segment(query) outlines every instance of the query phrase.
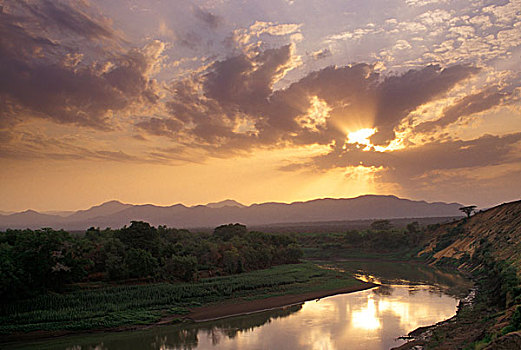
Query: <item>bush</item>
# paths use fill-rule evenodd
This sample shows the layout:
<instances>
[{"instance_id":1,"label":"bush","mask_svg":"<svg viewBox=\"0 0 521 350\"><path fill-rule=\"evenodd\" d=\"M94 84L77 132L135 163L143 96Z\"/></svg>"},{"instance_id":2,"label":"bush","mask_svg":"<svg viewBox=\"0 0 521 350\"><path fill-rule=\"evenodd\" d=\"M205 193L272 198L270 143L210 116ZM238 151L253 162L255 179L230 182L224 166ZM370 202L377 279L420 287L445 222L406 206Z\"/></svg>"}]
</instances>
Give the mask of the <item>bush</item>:
<instances>
[{"instance_id":1,"label":"bush","mask_svg":"<svg viewBox=\"0 0 521 350\"><path fill-rule=\"evenodd\" d=\"M154 258L150 252L142 249L130 249L127 255L126 259L126 263L129 272L129 276L139 278L146 277L154 274L154 272L158 265L157 259Z\"/></svg>"},{"instance_id":2,"label":"bush","mask_svg":"<svg viewBox=\"0 0 521 350\"><path fill-rule=\"evenodd\" d=\"M182 256L172 255L171 257L166 259L163 268L163 277L168 280L176 279L184 281L192 281L196 278L197 272L197 261L196 257L192 256Z\"/></svg>"},{"instance_id":3,"label":"bush","mask_svg":"<svg viewBox=\"0 0 521 350\"><path fill-rule=\"evenodd\" d=\"M231 239L236 236L243 236L247 233L247 229L246 226L237 223L235 224L221 225L214 230L214 235L215 235L221 238L222 240L227 241Z\"/></svg>"}]
</instances>

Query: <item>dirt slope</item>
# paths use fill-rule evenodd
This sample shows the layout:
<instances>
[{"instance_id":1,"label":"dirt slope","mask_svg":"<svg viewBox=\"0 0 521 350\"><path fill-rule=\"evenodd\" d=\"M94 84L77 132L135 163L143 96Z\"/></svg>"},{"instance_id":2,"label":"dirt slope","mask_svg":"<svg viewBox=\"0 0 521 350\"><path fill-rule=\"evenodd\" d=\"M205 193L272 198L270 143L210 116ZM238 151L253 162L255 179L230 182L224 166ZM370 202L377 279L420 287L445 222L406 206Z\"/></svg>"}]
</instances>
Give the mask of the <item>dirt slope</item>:
<instances>
[{"instance_id":1,"label":"dirt slope","mask_svg":"<svg viewBox=\"0 0 521 350\"><path fill-rule=\"evenodd\" d=\"M490 250L494 257L499 260L509 260L519 272L521 269L521 201L516 201L501 205L473 215L470 219L442 225L435 231L432 239L427 247L418 254L432 254L433 262L438 262L444 258L449 258L460 259L467 253L471 258L474 252L484 240L490 242ZM444 247L445 243L449 245Z\"/></svg>"}]
</instances>

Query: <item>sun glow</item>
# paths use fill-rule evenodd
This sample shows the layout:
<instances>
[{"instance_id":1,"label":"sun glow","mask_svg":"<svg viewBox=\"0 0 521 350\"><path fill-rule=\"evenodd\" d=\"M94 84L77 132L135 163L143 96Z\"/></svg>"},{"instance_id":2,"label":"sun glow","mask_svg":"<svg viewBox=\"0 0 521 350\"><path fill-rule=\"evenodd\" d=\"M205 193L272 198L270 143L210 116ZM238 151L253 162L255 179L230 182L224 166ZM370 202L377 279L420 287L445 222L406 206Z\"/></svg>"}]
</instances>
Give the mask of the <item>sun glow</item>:
<instances>
[{"instance_id":1,"label":"sun glow","mask_svg":"<svg viewBox=\"0 0 521 350\"><path fill-rule=\"evenodd\" d=\"M379 316L377 310L377 303L372 296L369 296L366 306L359 310L353 311L351 320L353 327L366 330L375 330L381 328L381 324Z\"/></svg>"},{"instance_id":2,"label":"sun glow","mask_svg":"<svg viewBox=\"0 0 521 350\"><path fill-rule=\"evenodd\" d=\"M347 142L349 143L356 144L364 145L367 147L363 149L365 150L369 150L373 146L370 141L369 138L370 137L376 133L376 128L364 128L353 132L349 132L347 135Z\"/></svg>"},{"instance_id":3,"label":"sun glow","mask_svg":"<svg viewBox=\"0 0 521 350\"><path fill-rule=\"evenodd\" d=\"M373 150L379 152L383 152L397 150L405 147L403 143L405 133L396 133L397 137L393 140L386 146L373 145L369 138L373 135L378 131L376 128L363 128L356 131L347 133L347 138L346 143L351 144L356 144L357 148L365 147L361 150L366 151ZM346 146L343 147L346 148Z\"/></svg>"},{"instance_id":4,"label":"sun glow","mask_svg":"<svg viewBox=\"0 0 521 350\"><path fill-rule=\"evenodd\" d=\"M310 107L308 110L308 114L297 119L297 122L301 124L304 127L314 131L317 131L325 126L330 113L331 109L325 101L320 99L316 96L312 96L310 99Z\"/></svg>"}]
</instances>

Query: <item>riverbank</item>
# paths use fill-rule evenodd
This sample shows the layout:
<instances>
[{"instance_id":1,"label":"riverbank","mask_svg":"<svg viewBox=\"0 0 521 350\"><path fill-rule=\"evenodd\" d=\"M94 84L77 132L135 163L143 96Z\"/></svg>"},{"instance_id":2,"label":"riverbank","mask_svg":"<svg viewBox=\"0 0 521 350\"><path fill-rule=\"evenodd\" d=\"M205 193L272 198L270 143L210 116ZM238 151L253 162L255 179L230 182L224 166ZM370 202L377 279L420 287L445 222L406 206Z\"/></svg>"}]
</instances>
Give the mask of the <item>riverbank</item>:
<instances>
[{"instance_id":1,"label":"riverbank","mask_svg":"<svg viewBox=\"0 0 521 350\"><path fill-rule=\"evenodd\" d=\"M254 313L303 303L307 301L319 299L339 294L345 294L365 290L379 286L373 283L362 282L362 284L343 288L305 293L294 295L286 295L248 301L227 301L217 305L197 308L192 311L184 318L198 322L202 322L222 318Z\"/></svg>"},{"instance_id":2,"label":"riverbank","mask_svg":"<svg viewBox=\"0 0 521 350\"><path fill-rule=\"evenodd\" d=\"M477 291L474 287L465 298L460 301L456 315L448 319L429 326L420 327L412 331L402 338L409 340L408 342L392 350L410 350L421 349L427 346L436 348L447 349L460 348L465 345L469 346L474 342L481 337L486 328L486 324L483 320L483 313L480 305L475 304L476 293ZM469 349L474 349L474 347L469 347Z\"/></svg>"},{"instance_id":3,"label":"riverbank","mask_svg":"<svg viewBox=\"0 0 521 350\"><path fill-rule=\"evenodd\" d=\"M5 336L0 343L12 343L58 337L61 336L87 334L111 332L135 331L149 329L153 327L169 325L182 322L204 322L224 318L233 317L282 308L301 304L307 301L319 299L335 295L355 292L377 287L377 284L364 282L359 285L331 290L327 290L291 295L285 295L260 299L255 299L247 301L240 299L225 300L216 304L194 308L187 315L170 315L162 317L159 321L151 324L142 324L109 328L93 329L81 331L34 331L26 333L17 333Z\"/></svg>"},{"instance_id":4,"label":"riverbank","mask_svg":"<svg viewBox=\"0 0 521 350\"><path fill-rule=\"evenodd\" d=\"M362 282L353 278L351 274L325 269L311 262L298 264L277 266L273 268L236 275L204 279L197 283L159 284L103 287L92 289L85 289L65 294L48 295L4 307L0 320L0 342L35 339L68 334L132 330L189 320L198 321L260 311L285 306L336 294L372 288L374 284Z\"/></svg>"}]
</instances>

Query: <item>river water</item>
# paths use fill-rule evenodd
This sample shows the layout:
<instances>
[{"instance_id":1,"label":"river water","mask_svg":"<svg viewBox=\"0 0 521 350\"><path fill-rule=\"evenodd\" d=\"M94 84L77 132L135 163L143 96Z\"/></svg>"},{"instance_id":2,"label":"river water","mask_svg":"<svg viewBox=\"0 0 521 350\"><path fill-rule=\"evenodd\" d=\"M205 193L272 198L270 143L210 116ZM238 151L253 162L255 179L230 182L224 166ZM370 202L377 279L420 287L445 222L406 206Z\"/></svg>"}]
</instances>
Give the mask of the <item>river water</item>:
<instances>
[{"instance_id":1,"label":"river water","mask_svg":"<svg viewBox=\"0 0 521 350\"><path fill-rule=\"evenodd\" d=\"M381 282L382 286L368 290L310 301L281 309L201 323L159 327L140 331L73 336L20 345L14 348L41 349L99 350L112 349L162 349L232 349L251 350L255 349L328 350L353 349L388 349L405 343L397 338L421 326L427 326L451 317L456 313L458 302L470 285L458 276L424 267L418 267L407 264L381 264L370 262L349 262L340 268L357 273L361 278Z\"/></svg>"}]
</instances>

